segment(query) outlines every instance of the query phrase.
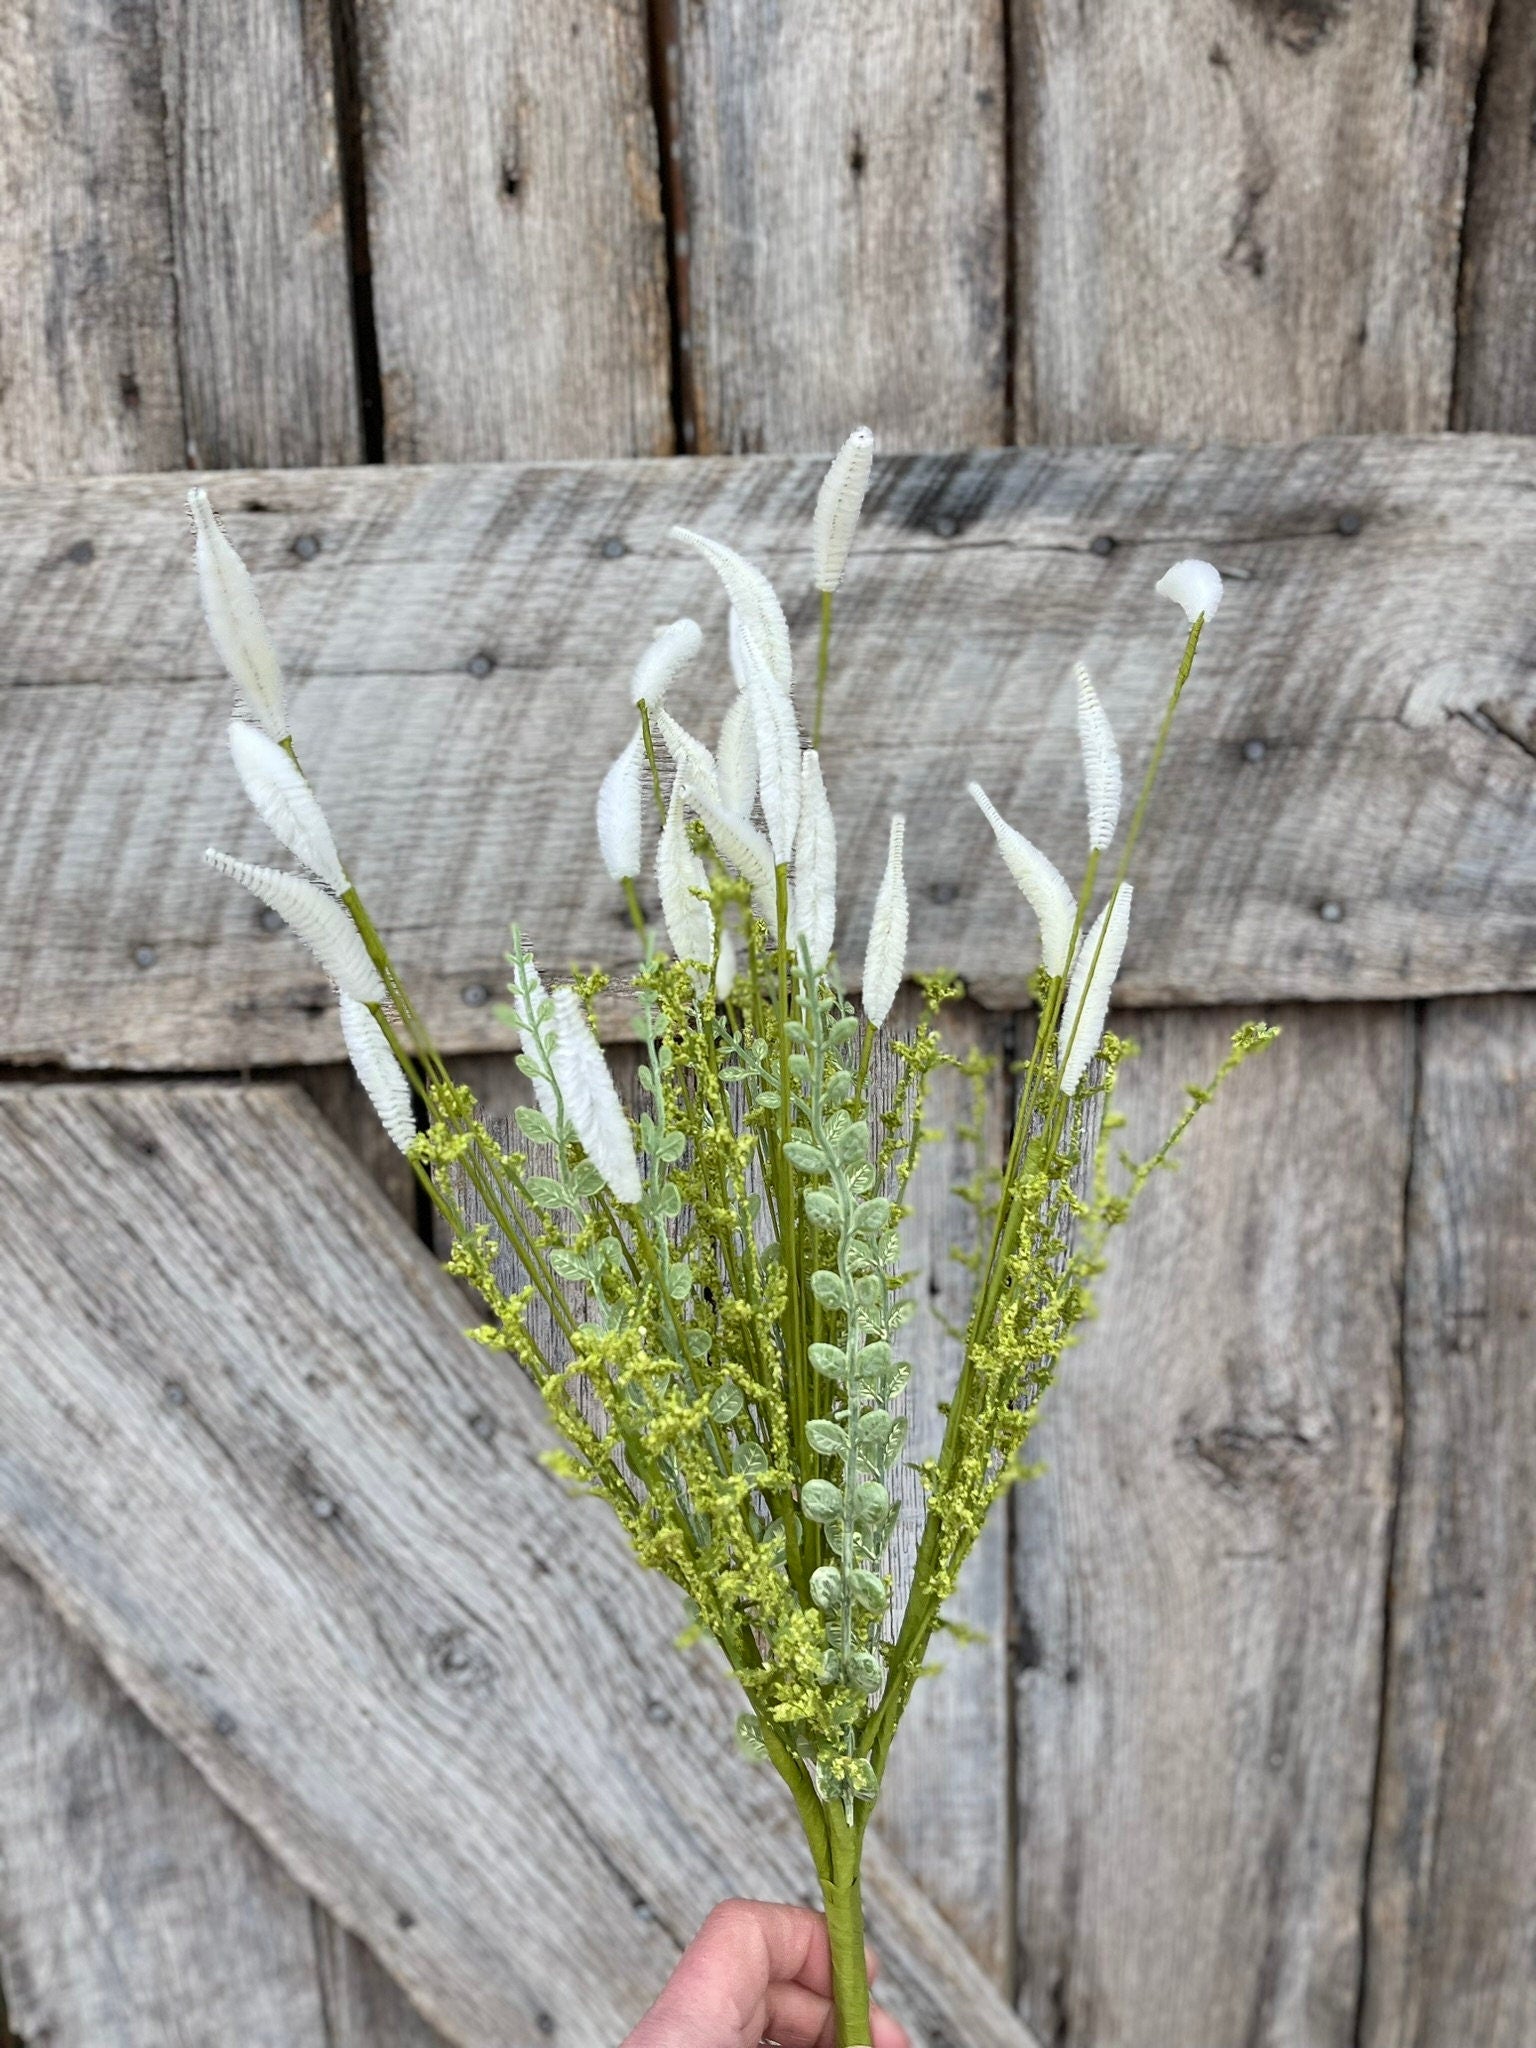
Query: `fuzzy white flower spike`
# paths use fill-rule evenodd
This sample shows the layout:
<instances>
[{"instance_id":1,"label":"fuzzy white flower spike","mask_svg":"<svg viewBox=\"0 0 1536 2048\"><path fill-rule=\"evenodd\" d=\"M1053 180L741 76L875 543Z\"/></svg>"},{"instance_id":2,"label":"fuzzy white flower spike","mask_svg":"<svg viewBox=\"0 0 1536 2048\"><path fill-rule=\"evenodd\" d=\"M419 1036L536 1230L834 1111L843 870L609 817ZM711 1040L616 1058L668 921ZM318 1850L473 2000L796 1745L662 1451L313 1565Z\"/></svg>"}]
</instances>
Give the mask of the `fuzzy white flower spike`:
<instances>
[{"instance_id":1,"label":"fuzzy white flower spike","mask_svg":"<svg viewBox=\"0 0 1536 2048\"><path fill-rule=\"evenodd\" d=\"M703 636L698 624L684 617L661 629L638 660L631 681L631 699L637 707L643 703L653 715L678 674L696 659L703 646Z\"/></svg>"},{"instance_id":2,"label":"fuzzy white flower spike","mask_svg":"<svg viewBox=\"0 0 1536 2048\"><path fill-rule=\"evenodd\" d=\"M889 1015L905 971L909 915L908 897L903 870L905 818L899 813L891 819L887 863L876 898L866 954L862 985L862 1003L868 1021L878 1029Z\"/></svg>"},{"instance_id":3,"label":"fuzzy white flower spike","mask_svg":"<svg viewBox=\"0 0 1536 2048\"><path fill-rule=\"evenodd\" d=\"M258 900L278 913L303 942L341 992L368 1006L382 1004L386 994L380 974L345 906L314 883L285 872L241 861L212 847L203 856L208 865L242 883Z\"/></svg>"},{"instance_id":4,"label":"fuzzy white flower spike","mask_svg":"<svg viewBox=\"0 0 1536 2048\"><path fill-rule=\"evenodd\" d=\"M804 939L814 971L824 968L831 953L835 931L836 845L834 822L816 752L808 749L801 757L802 791L795 848L792 940L797 945Z\"/></svg>"},{"instance_id":5,"label":"fuzzy white flower spike","mask_svg":"<svg viewBox=\"0 0 1536 2048\"><path fill-rule=\"evenodd\" d=\"M680 786L674 790L656 850L656 878L665 928L677 960L707 965L714 957L714 917L707 897L708 881L703 865L688 843L683 791Z\"/></svg>"},{"instance_id":6,"label":"fuzzy white flower spike","mask_svg":"<svg viewBox=\"0 0 1536 2048\"><path fill-rule=\"evenodd\" d=\"M745 697L752 714L758 779L758 798L776 864L785 866L792 858L799 815L801 789L800 736L792 699L775 683L750 636L745 643Z\"/></svg>"},{"instance_id":7,"label":"fuzzy white flower spike","mask_svg":"<svg viewBox=\"0 0 1536 2048\"><path fill-rule=\"evenodd\" d=\"M274 742L287 738L290 732L282 673L249 572L218 524L204 490L194 487L187 496L194 529L196 570L206 623L217 650L250 713Z\"/></svg>"},{"instance_id":8,"label":"fuzzy white flower spike","mask_svg":"<svg viewBox=\"0 0 1536 2048\"><path fill-rule=\"evenodd\" d=\"M991 826L1004 861L1039 922L1043 964L1048 974L1055 978L1065 971L1076 913L1076 898L1063 876L1043 852L1002 818L979 783L972 781L967 790Z\"/></svg>"},{"instance_id":9,"label":"fuzzy white flower spike","mask_svg":"<svg viewBox=\"0 0 1536 2048\"><path fill-rule=\"evenodd\" d=\"M1113 985L1121 963L1127 938L1132 892L1130 884L1121 884L1082 941L1074 966L1058 1031L1062 1055L1060 1082L1064 1094L1074 1095L1102 1041Z\"/></svg>"},{"instance_id":10,"label":"fuzzy white flower spike","mask_svg":"<svg viewBox=\"0 0 1536 2048\"><path fill-rule=\"evenodd\" d=\"M777 894L774 853L770 843L752 822L725 812L709 793L684 780L684 796L689 807L704 825L717 852L751 888L754 909L772 931L777 931Z\"/></svg>"},{"instance_id":11,"label":"fuzzy white flower spike","mask_svg":"<svg viewBox=\"0 0 1536 2048\"><path fill-rule=\"evenodd\" d=\"M674 525L670 536L693 547L715 570L740 621L743 634L756 649L776 684L787 693L792 688L793 668L788 628L779 600L766 575L732 549L690 529Z\"/></svg>"},{"instance_id":12,"label":"fuzzy white flower spike","mask_svg":"<svg viewBox=\"0 0 1536 2048\"><path fill-rule=\"evenodd\" d=\"M822 593L835 593L841 581L868 486L875 444L872 430L861 426L851 433L831 463L819 491L813 519L814 583Z\"/></svg>"},{"instance_id":13,"label":"fuzzy white flower spike","mask_svg":"<svg viewBox=\"0 0 1536 2048\"><path fill-rule=\"evenodd\" d=\"M749 818L757 798L758 774L755 728L750 700L743 694L737 694L723 718L716 756L718 791L723 808L740 817Z\"/></svg>"},{"instance_id":14,"label":"fuzzy white flower spike","mask_svg":"<svg viewBox=\"0 0 1536 2048\"><path fill-rule=\"evenodd\" d=\"M1176 563L1157 583L1156 592L1181 606L1191 626L1202 617L1207 621L1214 618L1222 600L1224 588L1220 574L1210 563L1196 558L1189 558Z\"/></svg>"},{"instance_id":15,"label":"fuzzy white flower spike","mask_svg":"<svg viewBox=\"0 0 1536 2048\"><path fill-rule=\"evenodd\" d=\"M1078 723L1086 791L1090 848L1101 851L1110 845L1118 822L1122 793L1122 767L1113 731L1085 665L1078 664L1074 671L1078 695Z\"/></svg>"},{"instance_id":16,"label":"fuzzy white flower spike","mask_svg":"<svg viewBox=\"0 0 1536 2048\"><path fill-rule=\"evenodd\" d=\"M555 988L553 1067L565 1110L587 1155L619 1202L632 1205L641 1201L642 1183L631 1130L602 1051L593 1035L578 995L568 984Z\"/></svg>"},{"instance_id":17,"label":"fuzzy white flower spike","mask_svg":"<svg viewBox=\"0 0 1536 2048\"><path fill-rule=\"evenodd\" d=\"M351 1063L389 1138L404 1153L416 1135L411 1088L380 1023L369 1008L344 992L339 997L340 1022Z\"/></svg>"},{"instance_id":18,"label":"fuzzy white flower spike","mask_svg":"<svg viewBox=\"0 0 1536 2048\"><path fill-rule=\"evenodd\" d=\"M286 750L259 728L239 719L230 722L229 744L236 771L250 801L276 838L338 896L345 894L350 885L336 849L334 838L311 786Z\"/></svg>"},{"instance_id":19,"label":"fuzzy white flower spike","mask_svg":"<svg viewBox=\"0 0 1536 2048\"><path fill-rule=\"evenodd\" d=\"M663 707L654 714L654 732L663 744L679 775L690 783L704 789L718 800L719 792L716 760L706 745L680 725Z\"/></svg>"},{"instance_id":20,"label":"fuzzy white flower spike","mask_svg":"<svg viewBox=\"0 0 1536 2048\"><path fill-rule=\"evenodd\" d=\"M637 728L629 743L609 768L600 787L596 807L596 823L601 856L611 880L619 882L639 876L642 865L642 736Z\"/></svg>"}]
</instances>

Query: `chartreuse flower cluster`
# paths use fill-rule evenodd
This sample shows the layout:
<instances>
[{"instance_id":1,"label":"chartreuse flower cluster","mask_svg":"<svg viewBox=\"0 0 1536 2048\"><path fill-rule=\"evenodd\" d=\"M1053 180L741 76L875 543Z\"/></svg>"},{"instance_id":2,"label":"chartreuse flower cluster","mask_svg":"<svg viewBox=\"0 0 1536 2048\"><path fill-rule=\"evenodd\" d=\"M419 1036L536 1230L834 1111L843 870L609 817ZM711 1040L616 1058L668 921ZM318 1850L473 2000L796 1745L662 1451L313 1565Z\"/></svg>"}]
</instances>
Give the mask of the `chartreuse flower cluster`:
<instances>
[{"instance_id":1,"label":"chartreuse flower cluster","mask_svg":"<svg viewBox=\"0 0 1536 2048\"><path fill-rule=\"evenodd\" d=\"M1133 858L1170 725L1222 586L1209 564L1180 562L1158 586L1188 617L1183 656L1107 890L1099 875L1120 827L1121 763L1109 720L1085 671L1076 674L1089 846L1077 888L972 785L972 793L1039 928L1038 1017L1005 1164L981 1167L963 1192L978 1214L973 1297L939 1452L920 1466L923 1505L910 1587L896 1612L891 1558L909 1416L900 1220L925 1135L928 1082L956 1057L945 1050L939 1016L959 984L930 979L916 1025L873 1058L905 972L904 821L894 818L855 1002L835 962L837 835L816 749L803 749L789 627L768 579L723 543L677 528L725 586L735 689L712 748L677 723L664 699L704 643L698 625L679 619L640 653L631 686L637 726L596 796L598 846L644 940L633 1000L643 1050L637 1104L622 1104L593 1029L601 975L548 989L514 925L507 1010L534 1095L509 1146L446 1070L342 862L290 735L279 668L245 570L197 491L192 494L198 565L210 629L244 700L230 736L236 770L262 818L307 874L208 857L285 918L336 983L347 1050L375 1106L454 1233L450 1268L477 1289L489 1312L477 1340L508 1352L537 1383L566 1441L558 1469L611 1503L641 1560L677 1583L747 1694L742 1743L773 1763L795 1797L828 1902L843 2042L869 2040L858 1880L862 1840L896 1729L963 1564L999 1497L1021 1476L1031 1426L1102 1264L1105 1240L1211 1093L1199 1088L1162 1150L1141 1163L1117 1157L1109 1101L1130 1046L1104 1028L1131 915ZM820 736L834 608L871 471L872 436L859 429L832 463L815 510L813 578L822 598L813 727ZM653 932L640 905L647 799L657 809L653 872L664 932ZM1238 1033L1216 1080L1275 1035L1258 1024Z\"/></svg>"}]
</instances>

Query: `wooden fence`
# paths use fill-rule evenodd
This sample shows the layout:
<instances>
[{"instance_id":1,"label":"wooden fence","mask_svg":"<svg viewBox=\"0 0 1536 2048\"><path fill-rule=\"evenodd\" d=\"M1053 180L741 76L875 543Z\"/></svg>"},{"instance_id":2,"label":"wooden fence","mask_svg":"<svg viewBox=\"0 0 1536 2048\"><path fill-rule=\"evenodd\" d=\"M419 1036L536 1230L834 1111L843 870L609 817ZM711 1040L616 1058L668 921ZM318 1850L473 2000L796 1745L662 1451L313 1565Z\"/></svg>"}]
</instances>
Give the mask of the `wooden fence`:
<instances>
[{"instance_id":1,"label":"wooden fence","mask_svg":"<svg viewBox=\"0 0 1536 2048\"><path fill-rule=\"evenodd\" d=\"M218 760L226 696L201 637L178 498L199 466L268 600L326 800L465 1074L500 1108L517 1089L488 1001L514 906L544 949L624 962L624 932L589 879L588 801L624 714L618 682L652 622L719 604L664 534L682 516L736 538L770 565L805 632L804 526L824 449L866 417L886 446L841 615L829 774L846 835L849 955L892 802L912 813L915 952L966 972L965 1037L1007 1060L1021 1023L1023 930L955 800L972 771L1057 844L1078 831L1066 673L1079 652L1096 667L1129 752L1144 752L1172 632L1149 584L1176 553L1209 553L1230 577L1148 847L1131 956L1133 1138L1162 1124L1244 1012L1285 1024L1127 1240L1038 1440L1047 1467L977 1552L960 1604L986 1636L919 1696L881 1811L873 1912L899 2002L924 2048L1525 2048L1535 2035L1536 1271L1536 750L1536 13L1514 0L859 0L287 0L34 0L0 18L0 672L6 681L0 847L0 2033L29 2048L612 2047L711 1901L736 1888L804 1896L809 1875L771 1784L733 1755L730 1696L601 1517L541 1471L538 1404L457 1334L464 1309L420 1241L412 1187L360 1108L317 977L195 865L210 837L255 852ZM964 1223L937 1158L913 1219L919 1290L946 1307ZM954 1367L936 1318L918 1343L925 1401Z\"/></svg>"}]
</instances>

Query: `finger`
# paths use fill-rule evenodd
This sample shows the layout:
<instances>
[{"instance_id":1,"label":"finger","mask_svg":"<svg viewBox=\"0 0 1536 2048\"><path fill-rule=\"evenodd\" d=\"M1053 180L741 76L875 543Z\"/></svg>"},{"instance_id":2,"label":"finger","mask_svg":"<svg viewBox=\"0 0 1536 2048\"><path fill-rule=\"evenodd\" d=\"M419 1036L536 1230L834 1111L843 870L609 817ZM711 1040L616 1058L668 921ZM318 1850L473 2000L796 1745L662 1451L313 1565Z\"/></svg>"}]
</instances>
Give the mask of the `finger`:
<instances>
[{"instance_id":1,"label":"finger","mask_svg":"<svg viewBox=\"0 0 1536 2048\"><path fill-rule=\"evenodd\" d=\"M820 1917L807 1909L738 1899L714 1908L683 1955L662 1994L624 2048L718 2048L722 2042L755 2044L763 2032L764 1999L771 1981L794 1979L818 1945L829 1978L825 1927Z\"/></svg>"},{"instance_id":2,"label":"finger","mask_svg":"<svg viewBox=\"0 0 1536 2048\"><path fill-rule=\"evenodd\" d=\"M912 2048L911 2039L905 2028L881 2008L875 2005L871 2010L872 2030L872 2048Z\"/></svg>"},{"instance_id":3,"label":"finger","mask_svg":"<svg viewBox=\"0 0 1536 2048\"><path fill-rule=\"evenodd\" d=\"M824 1919L819 1915L811 1915L814 1925L803 1963L791 1980L824 1998L832 1995L832 1966ZM865 1962L868 1982L872 1984L879 1974L880 1964L874 1949L866 1945ZM803 1909L784 1909L798 1911Z\"/></svg>"},{"instance_id":4,"label":"finger","mask_svg":"<svg viewBox=\"0 0 1536 2048\"><path fill-rule=\"evenodd\" d=\"M766 2036L782 2048L836 2048L836 2012L831 1999L817 1994L796 1983L779 1983L770 1988L767 1998Z\"/></svg>"}]
</instances>

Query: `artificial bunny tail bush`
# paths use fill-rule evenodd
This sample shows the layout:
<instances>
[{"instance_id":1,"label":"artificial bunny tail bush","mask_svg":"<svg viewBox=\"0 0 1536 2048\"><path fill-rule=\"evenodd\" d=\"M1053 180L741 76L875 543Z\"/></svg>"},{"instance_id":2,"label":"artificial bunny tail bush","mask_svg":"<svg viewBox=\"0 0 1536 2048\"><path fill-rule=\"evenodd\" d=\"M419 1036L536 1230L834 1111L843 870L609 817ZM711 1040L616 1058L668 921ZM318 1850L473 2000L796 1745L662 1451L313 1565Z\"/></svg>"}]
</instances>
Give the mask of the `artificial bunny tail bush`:
<instances>
[{"instance_id":1,"label":"artificial bunny tail bush","mask_svg":"<svg viewBox=\"0 0 1536 2048\"><path fill-rule=\"evenodd\" d=\"M818 644L816 694L811 745L821 746L828 674L834 596L842 583L871 475L876 442L872 431L862 425L850 434L828 468L818 492L812 526L814 584L820 595L820 630Z\"/></svg>"},{"instance_id":2,"label":"artificial bunny tail bush","mask_svg":"<svg viewBox=\"0 0 1536 2048\"><path fill-rule=\"evenodd\" d=\"M472 1334L533 1378L566 1442L555 1469L611 1505L642 1563L672 1579L689 1603L692 1632L715 1642L745 1693L739 1741L781 1776L794 1800L827 1904L840 2045L870 2042L860 1880L863 1843L901 1718L962 1567L992 1508L1027 1472L1026 1441L1118 1227L1226 1074L1275 1034L1247 1025L1156 1152L1138 1161L1116 1150L1113 1093L1132 1047L1108 1028L1108 1009L1129 931L1133 863L1174 714L1220 588L1209 564L1182 563L1163 583L1190 626L1129 821L1121 828L1121 752L1094 686L1077 683L1087 826L1078 885L971 785L1007 872L1039 927L1038 1016L1005 1160L981 1162L962 1190L977 1219L971 1291L936 1453L917 1464L921 1502L903 1509L892 1476L902 1467L914 1398L902 1335L913 1313L900 1243L935 1071L957 1065L980 1088L986 1064L946 1051L942 1016L959 983L930 974L913 1025L892 1027L911 949L904 817L890 818L855 1004L837 962L837 833L817 751L800 745L786 614L763 572L711 537L683 533L726 587L737 685L712 754L660 702L675 658L697 653L684 621L642 651L629 694L640 728L595 790L595 851L627 897L644 944L630 999L641 1055L637 1106L621 1102L592 1025L602 974L547 984L518 925L512 925L506 1018L534 1094L511 1135L491 1133L470 1090L452 1079L321 818L289 737L235 738L236 765L259 813L315 879L211 856L290 923L338 987L344 1040L364 1087L452 1232L451 1270L479 1292L487 1317ZM812 582L842 581L868 450L858 436L835 462L818 524ZM663 930L652 930L636 894L651 828Z\"/></svg>"},{"instance_id":3,"label":"artificial bunny tail bush","mask_svg":"<svg viewBox=\"0 0 1536 2048\"><path fill-rule=\"evenodd\" d=\"M287 742L290 732L282 673L248 570L216 521L205 491L195 488L187 496L195 537L195 555L200 594L210 635L246 709L273 741Z\"/></svg>"}]
</instances>

